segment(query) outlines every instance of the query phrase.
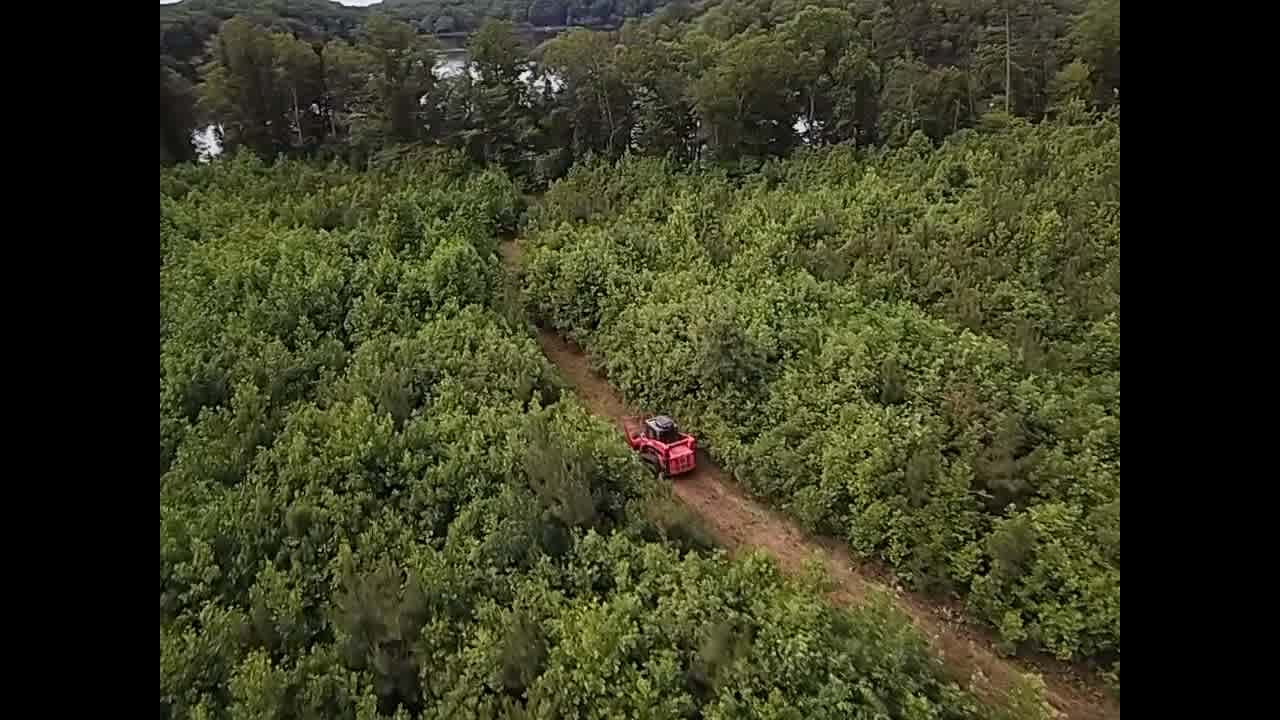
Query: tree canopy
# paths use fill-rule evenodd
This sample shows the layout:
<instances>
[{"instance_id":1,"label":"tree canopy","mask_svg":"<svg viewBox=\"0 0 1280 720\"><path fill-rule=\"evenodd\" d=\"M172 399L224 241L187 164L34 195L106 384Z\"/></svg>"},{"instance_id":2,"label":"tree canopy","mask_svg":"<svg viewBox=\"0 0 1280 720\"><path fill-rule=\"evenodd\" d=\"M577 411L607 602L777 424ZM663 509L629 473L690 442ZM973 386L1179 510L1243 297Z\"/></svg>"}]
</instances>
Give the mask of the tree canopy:
<instances>
[{"instance_id":1,"label":"tree canopy","mask_svg":"<svg viewBox=\"0 0 1280 720\"><path fill-rule=\"evenodd\" d=\"M609 426L579 405L537 346L533 322L580 344L630 403L673 414L749 491L864 558L880 560L915 591L962 604L1010 653L1043 652L1102 668L1118 687L1120 646L1119 0L709 0L697 2L387 0L372 10L316 0L189 0L161 7L160 242L161 718L747 717L1036 718L1043 707L990 708L942 667L924 639L887 606L833 608L817 583L786 578L762 557L728 558ZM525 256L517 277L498 263L499 238L521 233ZM203 163L191 137L210 126L223 156ZM461 72L442 71L445 46L465 45Z\"/></svg>"},{"instance_id":2,"label":"tree canopy","mask_svg":"<svg viewBox=\"0 0 1280 720\"><path fill-rule=\"evenodd\" d=\"M271 167L242 150L211 165L178 167L161 173L160 717L164 718L755 716L990 718L968 693L946 677L921 636L887 606L840 610L757 556L731 561L713 548L605 423L588 415L559 382L503 290L492 240L519 209L521 198L501 171L471 171L463 157L403 156L367 173L282 160Z\"/></svg>"},{"instance_id":3,"label":"tree canopy","mask_svg":"<svg viewBox=\"0 0 1280 720\"><path fill-rule=\"evenodd\" d=\"M611 382L641 406L677 412L712 453L752 490L786 509L812 530L847 540L852 550L887 561L922 591L965 597L971 610L996 628L1010 650L1039 647L1066 659L1089 659L1118 667L1120 636L1119 128L1110 118L1098 117L1085 124L1054 122L958 133L935 151L917 130L903 148L866 155L851 147L804 151L738 181L716 173L690 173L650 159L579 165L552 187L532 219L526 284L536 316L594 353Z\"/></svg>"},{"instance_id":4,"label":"tree canopy","mask_svg":"<svg viewBox=\"0 0 1280 720\"><path fill-rule=\"evenodd\" d=\"M187 0L161 12L161 77L168 71L200 85L202 120L223 128L231 147L245 142L260 155L341 155L358 163L405 142L448 146L501 165L529 188L542 188L581 158L648 155L700 166L714 164L748 172L797 148L837 144L901 147L918 131L934 145L959 130L1003 124L1008 116L1037 121L1065 114L1119 109L1119 0L924 2L795 2L791 0L725 0L700 4L625 5L614 30L586 18L616 17L613 10L572 14L584 25L536 45L524 15L491 9L462 25L470 70L445 78L431 71L441 59L434 21L421 22L430 3L385 2L370 14L343 7L330 19L303 22L318 7L308 3L252 7ZM182 104L162 101L163 126L182 130L193 120ZM161 160L190 155L167 139ZM162 96L178 85L162 79Z\"/></svg>"}]
</instances>

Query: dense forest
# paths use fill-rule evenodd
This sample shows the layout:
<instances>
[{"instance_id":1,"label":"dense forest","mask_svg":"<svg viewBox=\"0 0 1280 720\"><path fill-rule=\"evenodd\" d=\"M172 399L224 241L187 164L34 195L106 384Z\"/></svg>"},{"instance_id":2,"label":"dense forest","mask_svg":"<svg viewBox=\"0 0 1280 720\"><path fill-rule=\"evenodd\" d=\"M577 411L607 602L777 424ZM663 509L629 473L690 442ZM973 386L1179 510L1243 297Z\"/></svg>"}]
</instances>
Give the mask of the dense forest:
<instances>
[{"instance_id":1,"label":"dense forest","mask_svg":"<svg viewBox=\"0 0 1280 720\"><path fill-rule=\"evenodd\" d=\"M610 380L640 405L676 411L748 488L776 501L814 531L846 539L860 553L885 559L918 588L938 594L964 593L973 611L996 628L1010 649L1044 648L1065 659L1090 658L1118 666L1120 638L1119 128L1108 118L1085 123L1052 122L959 133L934 152L922 135L897 150L863 157L855 148L804 152L738 183L720 173L685 174L648 159L579 165L550 189L531 221L527 285L538 318L593 350Z\"/></svg>"},{"instance_id":2,"label":"dense forest","mask_svg":"<svg viewBox=\"0 0 1280 720\"><path fill-rule=\"evenodd\" d=\"M1011 653L1044 652L1101 669L1118 690L1120 665L1119 0L599 0L389 0L372 9L313 0L188 0L161 8L160 240L161 718L495 717L1042 718L1046 711L1029 684L998 708L946 667L888 603L838 609L824 599L822 578L788 578L761 557L728 558L665 482L655 482L610 426L580 406L531 337L534 323L576 341L634 406L672 413L752 493L936 600L961 603ZM442 34L466 43L467 72L439 74ZM519 234L525 255L516 278L500 267L497 239ZM201 163L192 131L213 124L224 153ZM533 25L582 25L535 43Z\"/></svg>"},{"instance_id":3,"label":"dense forest","mask_svg":"<svg viewBox=\"0 0 1280 720\"><path fill-rule=\"evenodd\" d=\"M462 157L403 157L369 173L283 161L269 167L243 152L210 165L186 165L161 172L160 706L162 718L589 717L802 717L989 718L992 712L945 675L921 636L884 605L839 611L820 598L818 584L789 581L759 557L727 561L602 421L592 418L558 384L499 275L494 237L516 220L522 197L501 171L471 171ZM1041 711L1031 693L1010 717L1037 717Z\"/></svg>"},{"instance_id":4,"label":"dense forest","mask_svg":"<svg viewBox=\"0 0 1280 720\"><path fill-rule=\"evenodd\" d=\"M663 4L662 0L383 0L375 7L345 6L331 0L184 0L160 6L160 52L165 61L192 81L197 80L199 64L207 59L207 41L219 32L221 23L236 16L243 16L274 32L287 33L308 43L321 44L335 38L353 40L362 24L373 14L382 14L405 23L418 33L444 36L475 31L485 19L505 20L522 27L563 27L618 28L624 19L645 16Z\"/></svg>"},{"instance_id":5,"label":"dense forest","mask_svg":"<svg viewBox=\"0 0 1280 720\"><path fill-rule=\"evenodd\" d=\"M434 71L439 43L388 13L373 13L360 25L348 7L332 19L303 22L305 3L288 6L295 15L240 15L212 31L214 18L234 14L234 3L209 16L209 27L183 41L189 53L195 37L209 37L198 74L187 73L163 20L161 33L162 161L194 154L169 139L187 137L198 123L215 122L229 151L245 144L267 160L277 155L343 157L360 166L381 150L409 143L429 143L461 150L477 161L498 163L527 188L540 189L587 155L617 160L626 153L755 170L765 160L805 147L850 143L860 146L903 145L918 130L935 143L954 132L1013 115L1035 121L1066 112L1107 110L1119 115L1119 0L1015 0L821 2L722 0L701 5L670 3L645 19L627 21L618 31L571 30L535 47L511 22L488 20L467 39L472 71L441 79Z\"/></svg>"}]
</instances>

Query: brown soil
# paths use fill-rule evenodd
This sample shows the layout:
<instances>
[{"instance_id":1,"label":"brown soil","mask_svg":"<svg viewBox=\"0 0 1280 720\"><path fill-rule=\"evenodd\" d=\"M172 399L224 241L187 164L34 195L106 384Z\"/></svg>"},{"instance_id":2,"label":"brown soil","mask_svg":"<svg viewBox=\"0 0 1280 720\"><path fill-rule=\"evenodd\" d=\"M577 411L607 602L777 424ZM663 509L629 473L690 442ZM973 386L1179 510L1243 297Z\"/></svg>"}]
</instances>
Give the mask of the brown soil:
<instances>
[{"instance_id":1,"label":"brown soil","mask_svg":"<svg viewBox=\"0 0 1280 720\"><path fill-rule=\"evenodd\" d=\"M807 561L817 560L825 567L832 582L831 600L840 604L860 603L875 591L886 593L923 633L958 681L965 685L978 676L986 679L975 687L987 701L999 703L1018 675L1032 670L1045 678L1047 700L1067 718L1086 720L1109 720L1120 717L1119 703L1082 672L1049 659L1013 660L1003 658L994 651L991 634L966 622L959 611L899 588L885 569L854 559L843 545L832 540L812 536L788 518L755 501L702 450L698 450L696 470L673 480L673 492L703 519L711 533L731 552L759 550L774 558L786 573L801 574ZM628 407L608 382L593 371L585 353L553 332L543 330L537 338L546 356L559 368L589 411L618 423L624 415L639 414ZM517 242L503 242L501 250L507 268L517 271L520 252Z\"/></svg>"}]
</instances>

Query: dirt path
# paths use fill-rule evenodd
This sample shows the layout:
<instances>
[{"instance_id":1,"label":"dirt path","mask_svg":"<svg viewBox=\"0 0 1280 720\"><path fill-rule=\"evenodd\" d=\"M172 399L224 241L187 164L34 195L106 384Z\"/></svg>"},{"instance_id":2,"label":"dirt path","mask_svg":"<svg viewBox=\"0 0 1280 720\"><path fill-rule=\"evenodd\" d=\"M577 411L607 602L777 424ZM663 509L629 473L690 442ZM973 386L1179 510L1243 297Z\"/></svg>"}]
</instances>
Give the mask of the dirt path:
<instances>
[{"instance_id":1,"label":"dirt path","mask_svg":"<svg viewBox=\"0 0 1280 720\"><path fill-rule=\"evenodd\" d=\"M758 549L775 558L786 573L802 573L806 562L815 558L824 565L835 586L830 599L843 605L864 601L873 589L888 593L924 634L962 685L979 673L989 681L985 697L997 703L1020 673L1034 670L1044 678L1050 703L1067 718L1083 720L1110 720L1120 718L1119 703L1099 689L1084 682L1071 669L1046 660L1029 664L1002 659L993 650L990 635L965 623L955 611L935 605L913 594L890 588L884 581L888 573L853 559L841 544L809 535L793 521L751 499L728 473L699 449L697 470L674 481L673 492L705 521L709 529L728 550ZM637 414L604 379L594 372L583 352L554 333L543 330L537 338L545 354L562 372L586 407L594 413L618 423L624 415ZM517 270L520 250L516 242L502 242L501 251L509 270Z\"/></svg>"}]
</instances>

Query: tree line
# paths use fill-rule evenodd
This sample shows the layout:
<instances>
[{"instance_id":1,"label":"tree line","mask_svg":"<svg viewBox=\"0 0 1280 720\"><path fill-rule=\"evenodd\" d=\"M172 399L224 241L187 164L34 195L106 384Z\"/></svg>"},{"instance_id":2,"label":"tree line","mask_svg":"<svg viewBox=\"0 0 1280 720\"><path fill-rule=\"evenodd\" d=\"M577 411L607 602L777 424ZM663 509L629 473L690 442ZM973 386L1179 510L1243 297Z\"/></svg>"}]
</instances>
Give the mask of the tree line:
<instances>
[{"instance_id":1,"label":"tree line","mask_svg":"<svg viewBox=\"0 0 1280 720\"><path fill-rule=\"evenodd\" d=\"M518 188L500 169L476 170L465 156L407 154L367 171L282 158L269 165L244 149L213 164L182 164L160 172L160 715L162 719L479 718L579 717L1048 718L1029 684L1009 707L987 708L943 669L921 635L885 605L845 611L824 601L820 580L790 581L762 557L726 558L604 422L589 415L560 382L541 352L499 272L494 237L513 228L523 208Z\"/></svg>"},{"instance_id":2,"label":"tree line","mask_svg":"<svg viewBox=\"0 0 1280 720\"><path fill-rule=\"evenodd\" d=\"M801 147L847 143L859 146L902 145L918 130L935 143L955 132L1012 116L1035 120L1066 112L1119 109L1119 0L1020 0L805 2L786 0L726 0L698 5L669 3L645 19L630 19L617 31L573 29L533 49L510 21L485 20L467 42L472 70L444 80L432 73L438 48L431 38L387 14L376 13L357 29L323 41L276 30L245 17L232 17L213 38L194 90L176 69L162 68L162 158L190 158L192 149L164 143L189 131L195 117L219 124L229 149L245 144L261 156L331 154L362 162L385 149L418 142L457 148L480 162L498 162L524 183L541 187L587 155L615 159L630 154L751 169Z\"/></svg>"},{"instance_id":3,"label":"tree line","mask_svg":"<svg viewBox=\"0 0 1280 720\"><path fill-rule=\"evenodd\" d=\"M373 14L383 14L406 23L420 34L453 35L475 31L487 19L506 20L522 28L579 26L618 28L625 18L645 16L663 4L663 0L384 0L375 8L346 6L330 0L183 0L177 3L160 5L160 50L162 61L192 82L198 81L198 67L207 60L207 43L218 31L222 23L238 15L247 17L272 31L290 34L310 43L320 44L335 38L353 40L361 25Z\"/></svg>"}]
</instances>

